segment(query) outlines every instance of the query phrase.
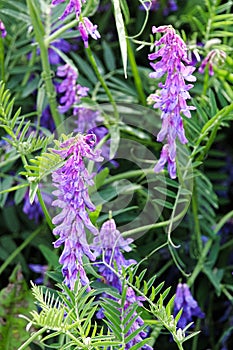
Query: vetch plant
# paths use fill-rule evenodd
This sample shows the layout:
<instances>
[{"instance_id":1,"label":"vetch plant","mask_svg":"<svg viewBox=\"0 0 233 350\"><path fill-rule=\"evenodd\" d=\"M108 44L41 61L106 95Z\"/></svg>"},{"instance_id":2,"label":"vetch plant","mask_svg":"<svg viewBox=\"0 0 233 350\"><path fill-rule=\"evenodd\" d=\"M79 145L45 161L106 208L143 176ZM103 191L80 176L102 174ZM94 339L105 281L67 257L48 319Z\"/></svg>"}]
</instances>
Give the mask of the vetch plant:
<instances>
[{"instance_id":1,"label":"vetch plant","mask_svg":"<svg viewBox=\"0 0 233 350\"><path fill-rule=\"evenodd\" d=\"M192 74L195 68L190 65L185 65L190 63L187 56L187 47L181 38L177 35L172 27L168 26L163 26L156 28L155 25L152 29L152 33L164 33L161 39L155 42L155 46L162 46L158 51L149 55L149 60L154 60L161 56L161 60L155 63L150 63L155 72L150 73L150 78L160 78L166 73L166 79L165 84L159 82L158 87L162 90L157 90L155 94L150 95L150 98L155 101L154 108L159 108L162 112L161 118L162 120L162 127L156 139L161 142L166 138L168 142L163 146L160 158L154 169L156 172L160 172L168 162L168 171L171 178L176 178L176 138L178 137L180 142L184 144L189 141L186 139L183 125L182 114L189 118L191 117L190 110L196 109L192 106L188 106L186 100L191 98L188 91L194 86L191 84L186 85L185 81L193 82L197 80Z\"/></svg>"},{"instance_id":2,"label":"vetch plant","mask_svg":"<svg viewBox=\"0 0 233 350\"><path fill-rule=\"evenodd\" d=\"M65 283L72 289L73 289L79 273L83 285L90 284L83 267L82 256L86 255L90 260L94 260L95 258L88 244L85 231L85 227L95 236L98 232L95 226L92 224L88 215L87 210L94 211L95 207L90 200L88 193L88 186L93 184L92 179L93 175L88 173L84 162L84 158L92 160L96 162L101 161L100 150L94 152L95 136L91 134L84 136L78 133L78 135L62 142L59 150L53 150L65 160L65 164L60 168L55 171L52 175L52 179L54 186L58 188L52 193L58 198L51 204L62 209L60 213L53 218L53 224L57 225L52 232L60 237L54 242L54 247L57 248L64 244L64 249L59 261L63 265L62 272L65 278Z\"/></svg>"},{"instance_id":3,"label":"vetch plant","mask_svg":"<svg viewBox=\"0 0 233 350\"><path fill-rule=\"evenodd\" d=\"M232 149L231 142L233 111L232 1L213 0L185 2L178 1L118 0L53 0L43 1L21 0L14 2L2 0L0 4L0 207L0 269L1 279L0 302L0 349L60 349L119 350L128 349L231 350L232 326L232 224Z\"/></svg>"}]
</instances>

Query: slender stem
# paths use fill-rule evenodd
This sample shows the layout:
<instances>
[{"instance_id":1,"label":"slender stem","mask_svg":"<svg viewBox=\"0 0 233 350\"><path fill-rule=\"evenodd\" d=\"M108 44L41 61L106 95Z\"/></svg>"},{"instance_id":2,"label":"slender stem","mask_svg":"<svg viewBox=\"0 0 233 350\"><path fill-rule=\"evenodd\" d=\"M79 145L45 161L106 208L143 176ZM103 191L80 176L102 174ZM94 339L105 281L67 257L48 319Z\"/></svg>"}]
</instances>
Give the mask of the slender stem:
<instances>
[{"instance_id":1,"label":"slender stem","mask_svg":"<svg viewBox=\"0 0 233 350\"><path fill-rule=\"evenodd\" d=\"M44 42L46 46L49 46L50 43L54 41L58 38L65 32L78 24L78 21L75 19L68 23L69 24L64 25L49 36L46 38L45 38Z\"/></svg>"},{"instance_id":2,"label":"slender stem","mask_svg":"<svg viewBox=\"0 0 233 350\"><path fill-rule=\"evenodd\" d=\"M200 224L198 216L198 202L197 195L196 184L194 184L194 186L192 196L192 210L194 221L194 229L195 241L197 242L198 252L200 253L202 250L202 246L201 233Z\"/></svg>"},{"instance_id":3,"label":"slender stem","mask_svg":"<svg viewBox=\"0 0 233 350\"><path fill-rule=\"evenodd\" d=\"M0 65L1 75L1 79L4 83L5 79L5 72L4 57L4 48L3 39L0 35Z\"/></svg>"},{"instance_id":4,"label":"slender stem","mask_svg":"<svg viewBox=\"0 0 233 350\"><path fill-rule=\"evenodd\" d=\"M94 69L96 75L101 84L105 91L111 104L112 104L114 112L114 116L115 116L117 123L119 120L119 114L117 110L117 106L115 101L113 97L111 92L108 87L100 72L99 71L96 61L89 46L86 49L87 54L93 69Z\"/></svg>"},{"instance_id":5,"label":"slender stem","mask_svg":"<svg viewBox=\"0 0 233 350\"><path fill-rule=\"evenodd\" d=\"M209 240L204 247L204 248L198 261L196 266L187 282L187 283L190 288L193 284L196 278L202 270L204 265L205 259L207 255L208 254L210 249L213 242L212 238L211 240L210 238Z\"/></svg>"},{"instance_id":6,"label":"slender stem","mask_svg":"<svg viewBox=\"0 0 233 350\"><path fill-rule=\"evenodd\" d=\"M123 179L134 177L138 177L142 175L153 174L154 172L153 168L149 168L151 169L143 169L128 171L129 172L122 173L112 176L109 178L105 180L104 185L106 185L115 181L117 181Z\"/></svg>"},{"instance_id":7,"label":"slender stem","mask_svg":"<svg viewBox=\"0 0 233 350\"><path fill-rule=\"evenodd\" d=\"M28 187L28 183L24 183L26 184L17 185L7 189L0 191L0 195L1 194L12 192L22 188Z\"/></svg>"},{"instance_id":8,"label":"slender stem","mask_svg":"<svg viewBox=\"0 0 233 350\"><path fill-rule=\"evenodd\" d=\"M42 209L46 219L47 223L51 230L53 230L54 226L52 222L52 220L46 206L41 194L39 187L37 190L37 196Z\"/></svg>"},{"instance_id":9,"label":"slender stem","mask_svg":"<svg viewBox=\"0 0 233 350\"><path fill-rule=\"evenodd\" d=\"M198 343L198 333L194 338L193 336L192 346L191 350L197 350L198 348L197 349ZM197 319L195 327L195 331L199 330L200 328L201 320L199 319Z\"/></svg>"},{"instance_id":10,"label":"slender stem","mask_svg":"<svg viewBox=\"0 0 233 350\"><path fill-rule=\"evenodd\" d=\"M134 79L136 89L138 94L139 100L142 104L143 106L147 106L146 99L142 86L142 82L139 73L138 67L136 62L134 53L132 47L131 43L130 43L129 39L127 39L127 43L128 55L130 64Z\"/></svg>"},{"instance_id":11,"label":"slender stem","mask_svg":"<svg viewBox=\"0 0 233 350\"><path fill-rule=\"evenodd\" d=\"M27 0L27 4L32 23L34 30L35 36L39 46L40 50L40 54L43 71L42 73L42 77L44 81L47 95L50 107L51 112L54 122L57 128L61 123L62 119L58 112L57 107L56 96L56 92L52 80L52 73L49 61L48 50L48 43L45 43L43 29L43 25L40 19L36 5L32 0Z\"/></svg>"},{"instance_id":12,"label":"slender stem","mask_svg":"<svg viewBox=\"0 0 233 350\"><path fill-rule=\"evenodd\" d=\"M13 252L4 262L1 266L0 269L0 275L5 269L15 258L33 239L43 230L41 229L43 228L39 227L29 235L27 239L19 246Z\"/></svg>"},{"instance_id":13,"label":"slender stem","mask_svg":"<svg viewBox=\"0 0 233 350\"><path fill-rule=\"evenodd\" d=\"M166 226L170 224L171 222L170 218L169 220L164 221L157 223L143 226L130 230L126 231L121 235L124 237L129 237L136 233L138 233L142 231L148 231L151 229L153 229ZM189 207L189 202L185 207L182 212L181 212L176 216L173 219L173 223L179 220L183 217L187 210L188 205Z\"/></svg>"},{"instance_id":14,"label":"slender stem","mask_svg":"<svg viewBox=\"0 0 233 350\"><path fill-rule=\"evenodd\" d=\"M233 245L233 237L232 239L225 243L226 244L221 245L220 250L219 248L220 252L222 250L228 249L226 248L231 247L232 249Z\"/></svg>"},{"instance_id":15,"label":"slender stem","mask_svg":"<svg viewBox=\"0 0 233 350\"><path fill-rule=\"evenodd\" d=\"M217 234L219 231L223 226L229 219L233 218L233 210L232 210L223 217L216 226L214 230L214 234Z\"/></svg>"},{"instance_id":16,"label":"slender stem","mask_svg":"<svg viewBox=\"0 0 233 350\"><path fill-rule=\"evenodd\" d=\"M45 326L45 327L42 328L36 332L32 334L32 336L22 345L18 348L18 350L22 350L27 348L29 344L35 340L38 336L45 332L45 331L49 328Z\"/></svg>"},{"instance_id":17,"label":"slender stem","mask_svg":"<svg viewBox=\"0 0 233 350\"><path fill-rule=\"evenodd\" d=\"M36 47L33 47L30 60L29 59L28 68L33 67L34 63L35 63L36 53ZM31 71L30 70L26 72L21 84L22 87L24 87L27 83L31 75Z\"/></svg>"}]
</instances>

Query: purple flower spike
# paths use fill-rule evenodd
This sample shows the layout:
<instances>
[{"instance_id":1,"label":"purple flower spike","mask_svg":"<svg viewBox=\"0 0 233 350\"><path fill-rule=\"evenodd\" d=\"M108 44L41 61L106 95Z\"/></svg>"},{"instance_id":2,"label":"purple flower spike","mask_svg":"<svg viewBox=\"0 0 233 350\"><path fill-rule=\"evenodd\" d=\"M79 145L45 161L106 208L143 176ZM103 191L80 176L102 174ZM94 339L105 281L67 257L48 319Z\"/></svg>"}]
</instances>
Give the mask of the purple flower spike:
<instances>
[{"instance_id":1,"label":"purple flower spike","mask_svg":"<svg viewBox=\"0 0 233 350\"><path fill-rule=\"evenodd\" d=\"M86 48L88 47L88 36L90 35L93 39L97 40L101 37L100 34L97 29L97 25L93 25L93 23L86 17L84 17L82 22L81 20L78 26L78 28L80 32L82 39Z\"/></svg>"},{"instance_id":2,"label":"purple flower spike","mask_svg":"<svg viewBox=\"0 0 233 350\"><path fill-rule=\"evenodd\" d=\"M0 31L2 38L6 37L7 33L7 31L6 31L4 23L0 20Z\"/></svg>"},{"instance_id":3,"label":"purple flower spike","mask_svg":"<svg viewBox=\"0 0 233 350\"><path fill-rule=\"evenodd\" d=\"M177 287L175 300L174 303L174 312L175 316L180 310L182 307L183 311L182 314L178 322L178 327L182 329L188 324L192 322L192 318L195 316L200 318L204 318L206 316L205 315L201 310L197 303L197 302L193 297L187 284L183 283L185 284L179 283Z\"/></svg>"},{"instance_id":4,"label":"purple flower spike","mask_svg":"<svg viewBox=\"0 0 233 350\"><path fill-rule=\"evenodd\" d=\"M155 42L155 46L162 46L157 52L148 55L149 60L155 60L161 57L161 60L154 63L150 63L154 71L149 76L156 79L166 75L165 84L159 83L157 87L161 88L149 97L155 101L154 108L159 108L162 112L161 118L162 120L162 127L157 137L158 142L162 142L166 137L166 143L162 150L160 158L154 169L156 173L161 171L168 162L168 170L171 178L176 178L176 137L183 144L188 142L185 135L181 113L184 114L187 118L191 117L190 109L194 111L195 107L187 105L186 100L190 98L189 90L194 86L191 83L186 85L185 81L194 82L196 79L192 74L195 68L191 66L187 56L187 48L184 42L175 32L172 26L161 26L157 28L155 26L151 29L153 33L165 33L160 40Z\"/></svg>"},{"instance_id":5,"label":"purple flower spike","mask_svg":"<svg viewBox=\"0 0 233 350\"><path fill-rule=\"evenodd\" d=\"M126 267L137 262L134 260L126 260L123 255L123 251L129 252L133 248L129 247L133 240L129 238L125 240L117 229L114 219L110 219L103 224L98 236L95 237L93 241L93 249L95 249L95 257L102 255L99 262L94 264L98 267L98 273L102 276L105 283L117 289L119 293L122 293L122 283L119 277L114 271L116 266L118 274L122 274L122 267ZM132 305L136 302L140 306L142 306L143 297L137 296L131 287L127 287L126 300L124 306L124 310L127 315L127 309L129 313ZM127 336L131 334L142 326L144 323L140 316L139 317L135 311L131 318L135 318L134 322L128 331ZM141 331L130 341L126 345L125 349L130 349L136 344L143 340L147 335L146 331ZM97 312L97 318L104 318L104 313L102 309ZM152 350L152 347L145 345L141 348L147 350ZM112 296L105 293L104 297L116 300Z\"/></svg>"},{"instance_id":6,"label":"purple flower spike","mask_svg":"<svg viewBox=\"0 0 233 350\"><path fill-rule=\"evenodd\" d=\"M95 260L95 255L91 252L90 247L87 241L85 228L89 230L94 236L98 234L97 228L92 224L88 215L87 210L94 211L95 207L91 201L88 194L88 186L93 185L93 174L89 174L85 166L84 158L97 162L102 161L100 154L100 150L96 151L93 148L95 144L95 140L94 135L90 134L84 136L80 134L67 140L60 144L60 150L53 150L65 160L65 164L60 168L52 173L53 185L58 189L53 192L57 199L53 201L52 205L62 209L60 213L53 218L53 222L56 226L52 233L60 237L54 243L54 247L56 248L64 244L64 249L59 261L63 265L62 272L65 278L64 282L68 285L70 289L73 289L79 273L82 284L85 285L89 283L82 262L82 256L85 255L91 260Z\"/></svg>"}]
</instances>

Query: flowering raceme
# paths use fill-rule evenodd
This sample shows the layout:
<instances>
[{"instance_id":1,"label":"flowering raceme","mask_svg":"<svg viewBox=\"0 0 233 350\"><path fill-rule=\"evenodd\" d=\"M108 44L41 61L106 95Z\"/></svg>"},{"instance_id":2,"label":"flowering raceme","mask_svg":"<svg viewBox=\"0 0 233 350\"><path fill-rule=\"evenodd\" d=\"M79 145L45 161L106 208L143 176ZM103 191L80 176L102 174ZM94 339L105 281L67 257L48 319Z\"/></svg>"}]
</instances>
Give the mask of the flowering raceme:
<instances>
[{"instance_id":1,"label":"flowering raceme","mask_svg":"<svg viewBox=\"0 0 233 350\"><path fill-rule=\"evenodd\" d=\"M65 278L65 282L72 290L79 273L82 284L86 286L89 282L83 267L82 256L85 255L91 260L95 260L95 256L91 251L87 241L85 227L95 236L98 232L97 228L92 224L88 215L87 210L94 211L95 207L90 200L88 193L88 186L93 185L93 174L89 174L85 166L84 158L97 162L102 161L100 154L100 150L95 151L93 148L95 144L95 137L92 133L85 136L79 134L61 143L59 150L54 150L54 152L59 154L61 158L65 160L65 164L60 168L52 173L53 185L58 188L52 193L58 198L51 204L62 209L60 213L53 218L53 224L57 225L53 231L54 234L59 236L53 247L57 248L64 244L64 250L60 257L59 262L63 265L62 272Z\"/></svg>"},{"instance_id":2,"label":"flowering raceme","mask_svg":"<svg viewBox=\"0 0 233 350\"><path fill-rule=\"evenodd\" d=\"M100 34L97 29L97 25L93 25L93 24L87 17L83 17L82 21L80 21L78 27L83 41L86 48L88 47L88 36L90 35L93 39L97 40L101 37Z\"/></svg>"},{"instance_id":3,"label":"flowering raceme","mask_svg":"<svg viewBox=\"0 0 233 350\"><path fill-rule=\"evenodd\" d=\"M155 60L161 56L161 60L155 63L150 63L155 72L150 73L150 77L155 79L160 78L166 74L166 79L164 85L161 82L157 85L160 89L150 96L155 102L154 108L159 108L162 112L161 118L162 120L162 127L157 137L158 142L162 142L166 137L167 143L163 146L159 161L154 168L155 172L160 172L168 162L168 171L171 178L176 178L176 137L183 145L189 141L186 139L183 125L182 114L189 118L191 117L190 111L196 108L187 105L186 100L190 98L189 90L194 86L191 84L186 85L185 81L195 82L196 78L192 74L195 68L191 66L187 56L187 48L183 40L176 34L174 29L170 26L152 27L152 33L165 33L160 40L155 42L155 46L163 46L156 52L148 55L148 59Z\"/></svg>"},{"instance_id":4,"label":"flowering raceme","mask_svg":"<svg viewBox=\"0 0 233 350\"><path fill-rule=\"evenodd\" d=\"M117 289L119 293L122 293L122 283L117 274L122 274L122 267L126 267L136 263L134 259L126 260L122 252L123 251L129 252L133 249L129 245L134 240L130 239L124 239L119 231L118 231L114 220L110 219L102 225L99 235L94 238L93 243L93 248L95 251L95 257L100 256L100 262L94 264L98 267L98 272L103 278L105 283ZM137 296L131 287L127 287L126 298L124 306L124 312L130 310L131 305L136 302L140 306L142 305L143 297ZM145 331L141 331L132 339L126 344L125 349L130 349L135 345L147 337L147 333ZM127 336L131 334L142 326L144 323L141 317L134 312L131 318L135 318L134 322L127 334ZM103 310L100 310L96 317L103 318L104 316ZM141 348L147 350L151 350L153 348L146 344ZM105 293L104 296L108 298L115 299ZM117 273L114 271L117 266Z\"/></svg>"}]
</instances>

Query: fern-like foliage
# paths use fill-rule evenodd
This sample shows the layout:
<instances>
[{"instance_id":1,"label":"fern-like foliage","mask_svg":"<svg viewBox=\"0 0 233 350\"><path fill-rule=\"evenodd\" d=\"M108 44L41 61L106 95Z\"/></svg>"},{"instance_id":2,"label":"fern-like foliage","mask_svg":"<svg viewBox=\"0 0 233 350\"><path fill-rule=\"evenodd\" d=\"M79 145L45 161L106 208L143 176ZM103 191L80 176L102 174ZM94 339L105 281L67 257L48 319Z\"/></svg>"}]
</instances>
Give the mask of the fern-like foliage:
<instances>
[{"instance_id":1,"label":"fern-like foliage","mask_svg":"<svg viewBox=\"0 0 233 350\"><path fill-rule=\"evenodd\" d=\"M170 332L179 349L182 349L182 343L183 343L194 336L200 332L193 332L186 336L185 332L192 324L188 324L181 332L181 329L177 329L177 324L182 313L182 309L175 317L172 314L173 305L175 296L172 296L166 304L165 300L168 296L171 288L170 287L162 291L164 284L163 282L155 287L154 284L157 276L150 277L149 281L145 281L144 276L147 270L143 270L137 277L136 273L138 266L133 269L127 271L129 275L127 282L139 295L143 296L148 305L147 310L150 313L155 317L162 326Z\"/></svg>"},{"instance_id":2,"label":"fern-like foliage","mask_svg":"<svg viewBox=\"0 0 233 350\"><path fill-rule=\"evenodd\" d=\"M37 151L41 149L45 149L47 145L52 141L52 137L39 136L35 137L35 132L30 131L31 122L26 120L25 116L20 116L21 109L20 108L13 114L14 106L14 100L11 96L10 90L6 89L4 82L0 82L0 128L3 128L10 137L3 137L3 139L11 145L21 156L25 156Z\"/></svg>"},{"instance_id":3,"label":"fern-like foliage","mask_svg":"<svg viewBox=\"0 0 233 350\"><path fill-rule=\"evenodd\" d=\"M64 335L63 341L53 344L53 349L71 349L73 346L76 349L99 349L105 347L114 346L120 343L116 340L114 340L114 336L108 333L104 334L103 328L98 327L96 322L92 319L95 313L98 305L95 301L94 290L87 292L87 286L81 287L77 283L76 288L72 293L66 285L59 285L63 292L58 292L54 295L54 291L46 290L44 293L44 288L33 284L32 292L41 311L31 311L31 319L29 324L39 329L37 333L33 333L27 342L22 345L19 350L25 349L32 341L36 341L37 336L42 336L39 343L44 344L49 339L57 340L59 335Z\"/></svg>"},{"instance_id":4,"label":"fern-like foliage","mask_svg":"<svg viewBox=\"0 0 233 350\"><path fill-rule=\"evenodd\" d=\"M232 1L206 0L203 5L198 5L190 9L190 10L187 14L183 20L189 22L193 29L201 33L202 37L207 41L207 40L219 37L231 37L232 35L233 14L231 13Z\"/></svg>"},{"instance_id":5,"label":"fern-like foliage","mask_svg":"<svg viewBox=\"0 0 233 350\"><path fill-rule=\"evenodd\" d=\"M111 295L111 298L102 298L101 306L102 306L106 320L105 321L109 327L121 344L121 348L125 348L130 341L135 337L137 337L147 324L143 325L137 329L133 328L133 333L129 332L134 323L140 315L139 307L137 302L132 303L129 307L125 308L127 291L129 287L133 289L137 295L141 297L144 301L143 307L148 313L152 315L152 320L156 319L161 331L164 328L170 332L179 349L183 349L182 343L199 333L199 332L190 333L190 334L186 336L185 331L192 325L190 324L183 330L177 328L177 324L182 313L181 309L175 318L172 314L173 304L175 296L171 297L167 303L164 303L170 291L170 287L163 291L164 282L155 287L156 276L154 276L147 281L144 278L146 270L141 271L138 276L137 273L138 266L126 268L119 277L123 282L121 295L111 290L105 292ZM146 338L130 347L130 349L141 349L144 344L150 342L150 338Z\"/></svg>"}]
</instances>

